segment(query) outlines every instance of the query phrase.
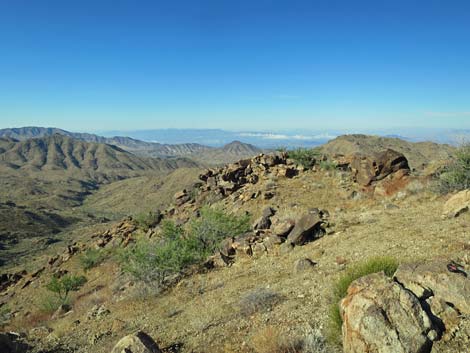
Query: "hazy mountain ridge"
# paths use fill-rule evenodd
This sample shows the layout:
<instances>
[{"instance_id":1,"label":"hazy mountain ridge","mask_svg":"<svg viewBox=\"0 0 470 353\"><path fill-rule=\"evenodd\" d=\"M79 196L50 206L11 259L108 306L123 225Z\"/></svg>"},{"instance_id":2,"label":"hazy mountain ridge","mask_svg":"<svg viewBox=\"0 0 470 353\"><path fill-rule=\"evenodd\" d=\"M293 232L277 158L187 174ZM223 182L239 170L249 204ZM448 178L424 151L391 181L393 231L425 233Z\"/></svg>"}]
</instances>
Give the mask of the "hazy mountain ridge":
<instances>
[{"instance_id":1,"label":"hazy mountain ridge","mask_svg":"<svg viewBox=\"0 0 470 353\"><path fill-rule=\"evenodd\" d=\"M57 134L73 138L87 142L113 145L139 156L144 157L160 158L179 157L188 157L200 162L209 164L218 163L216 164L233 162L240 159L251 157L261 152L262 150L252 145L243 143L239 141L235 141L219 148L206 146L196 143L164 144L153 142L148 142L124 136L105 137L93 134L85 133L76 133L56 128L30 127L24 127L20 128L10 128L0 130L0 138L14 139L22 141L34 138L40 138L50 136Z\"/></svg>"},{"instance_id":2,"label":"hazy mountain ridge","mask_svg":"<svg viewBox=\"0 0 470 353\"><path fill-rule=\"evenodd\" d=\"M167 159L143 158L132 154L116 146L107 144L86 142L67 136L56 134L55 135L18 141L3 138L0 144L3 151L0 155L0 165L14 169L24 169L34 171L58 170L63 171L81 171L87 173L101 173L118 177L122 171L131 175L136 171L172 170L182 166L188 167L197 166L195 162L185 159Z\"/></svg>"}]
</instances>

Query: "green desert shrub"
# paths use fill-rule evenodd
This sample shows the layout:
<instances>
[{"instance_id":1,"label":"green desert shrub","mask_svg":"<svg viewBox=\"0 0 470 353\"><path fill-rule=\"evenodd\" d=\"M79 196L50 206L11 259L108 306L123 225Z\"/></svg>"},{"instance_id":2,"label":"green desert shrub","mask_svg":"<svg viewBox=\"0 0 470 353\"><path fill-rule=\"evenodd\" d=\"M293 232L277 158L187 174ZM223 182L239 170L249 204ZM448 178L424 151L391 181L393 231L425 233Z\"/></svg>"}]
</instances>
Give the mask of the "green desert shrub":
<instances>
[{"instance_id":1,"label":"green desert shrub","mask_svg":"<svg viewBox=\"0 0 470 353\"><path fill-rule=\"evenodd\" d=\"M4 305L0 307L0 326L4 325L5 324L9 321L11 316L11 312L10 307L6 304L4 304Z\"/></svg>"},{"instance_id":2,"label":"green desert shrub","mask_svg":"<svg viewBox=\"0 0 470 353\"><path fill-rule=\"evenodd\" d=\"M157 242L146 239L139 239L134 246L126 248L120 255L120 263L124 271L130 274L137 279L147 284L161 285L167 276L181 271L184 267L194 263L195 259L187 241L183 236L183 230L170 221L165 221L162 226L162 238Z\"/></svg>"},{"instance_id":3,"label":"green desert shrub","mask_svg":"<svg viewBox=\"0 0 470 353\"><path fill-rule=\"evenodd\" d=\"M222 210L207 207L201 208L200 217L194 219L190 222L188 232L189 238L195 243L194 245L198 252L201 252L204 257L211 255L218 247L223 239L227 238L229 236L236 237L250 231L251 228L249 215L239 216L227 213Z\"/></svg>"},{"instance_id":4,"label":"green desert shrub","mask_svg":"<svg viewBox=\"0 0 470 353\"><path fill-rule=\"evenodd\" d=\"M241 217L225 213L223 211L205 207L201 211L200 217L191 221L186 229L170 221L163 221L161 227L161 237L156 241L141 238L134 246L126 248L120 255L120 262L123 270L144 283L158 287L162 285L167 277L180 273L188 266L202 262L216 250L222 240L229 236L237 236L249 230L249 219L247 215Z\"/></svg>"},{"instance_id":5,"label":"green desert shrub","mask_svg":"<svg viewBox=\"0 0 470 353\"><path fill-rule=\"evenodd\" d=\"M445 194L450 192L463 190L470 188L470 143L465 143L456 151L455 157L445 169L440 173L438 183L438 191Z\"/></svg>"},{"instance_id":6,"label":"green desert shrub","mask_svg":"<svg viewBox=\"0 0 470 353\"><path fill-rule=\"evenodd\" d=\"M319 151L316 149L298 148L287 152L288 153L288 157L294 160L294 162L307 168L310 168L314 166L317 160L320 155Z\"/></svg>"},{"instance_id":7,"label":"green desert shrub","mask_svg":"<svg viewBox=\"0 0 470 353\"><path fill-rule=\"evenodd\" d=\"M41 307L43 311L50 312L54 311L61 305L69 303L69 294L70 292L79 290L87 281L86 277L82 276L72 275L66 275L60 278L54 276L46 286L46 289L54 294L53 296L45 295L41 302Z\"/></svg>"},{"instance_id":8,"label":"green desert shrub","mask_svg":"<svg viewBox=\"0 0 470 353\"><path fill-rule=\"evenodd\" d=\"M162 218L161 212L160 211L156 211L154 212L140 213L136 214L133 218L137 225L145 231L158 225Z\"/></svg>"},{"instance_id":9,"label":"green desert shrub","mask_svg":"<svg viewBox=\"0 0 470 353\"><path fill-rule=\"evenodd\" d=\"M87 249L79 258L82 268L86 271L87 271L92 268L95 267L104 261L105 255L104 251L99 249Z\"/></svg>"},{"instance_id":10,"label":"green desert shrub","mask_svg":"<svg viewBox=\"0 0 470 353\"><path fill-rule=\"evenodd\" d=\"M321 161L319 164L320 168L327 171L335 170L337 166L336 165L334 162L330 161Z\"/></svg>"},{"instance_id":11,"label":"green desert shrub","mask_svg":"<svg viewBox=\"0 0 470 353\"><path fill-rule=\"evenodd\" d=\"M86 282L87 280L84 276L70 275L66 275L60 278L54 276L51 280L46 286L48 290L56 294L60 299L65 300L67 299L70 292L79 290Z\"/></svg>"},{"instance_id":12,"label":"green desert shrub","mask_svg":"<svg viewBox=\"0 0 470 353\"><path fill-rule=\"evenodd\" d=\"M340 313L339 303L347 294L348 287L355 280L370 274L383 271L388 277L392 277L398 267L398 262L394 258L386 257L375 257L351 267L338 279L333 288L333 303L329 309L329 319L328 340L334 344L340 344L341 336L342 319Z\"/></svg>"}]
</instances>

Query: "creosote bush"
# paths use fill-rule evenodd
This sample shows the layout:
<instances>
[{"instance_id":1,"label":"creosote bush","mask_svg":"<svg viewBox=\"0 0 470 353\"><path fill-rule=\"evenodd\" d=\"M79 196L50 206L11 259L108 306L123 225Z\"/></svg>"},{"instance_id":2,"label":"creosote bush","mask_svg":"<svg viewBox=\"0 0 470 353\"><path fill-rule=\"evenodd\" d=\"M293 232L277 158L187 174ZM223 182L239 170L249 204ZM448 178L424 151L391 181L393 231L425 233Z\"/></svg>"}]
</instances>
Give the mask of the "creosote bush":
<instances>
[{"instance_id":1,"label":"creosote bush","mask_svg":"<svg viewBox=\"0 0 470 353\"><path fill-rule=\"evenodd\" d=\"M445 194L451 192L458 191L470 188L470 143L465 143L457 150L455 157L439 176L438 185L438 192Z\"/></svg>"},{"instance_id":2,"label":"creosote bush","mask_svg":"<svg viewBox=\"0 0 470 353\"><path fill-rule=\"evenodd\" d=\"M328 339L331 344L341 344L341 336L342 320L340 312L339 304L342 299L346 297L348 288L353 281L370 274L383 271L388 277L392 277L398 267L398 261L393 258L387 257L376 257L365 261L350 268L338 279L333 288L333 303L329 309L329 322Z\"/></svg>"},{"instance_id":3,"label":"creosote bush","mask_svg":"<svg viewBox=\"0 0 470 353\"><path fill-rule=\"evenodd\" d=\"M298 149L291 150L287 152L288 158L294 159L295 163L302 165L307 168L310 168L314 166L316 162L320 155L319 151L317 149L297 148Z\"/></svg>"},{"instance_id":4,"label":"creosote bush","mask_svg":"<svg viewBox=\"0 0 470 353\"><path fill-rule=\"evenodd\" d=\"M121 266L127 273L149 285L159 287L164 284L167 277L181 273L187 267L202 262L215 252L224 238L231 236L237 236L247 232L250 228L249 216L238 216L227 214L221 210L204 207L200 213L200 217L193 220L184 228L171 221L162 222L160 236L158 240L139 239L135 245L127 248L121 252L120 257Z\"/></svg>"}]
</instances>

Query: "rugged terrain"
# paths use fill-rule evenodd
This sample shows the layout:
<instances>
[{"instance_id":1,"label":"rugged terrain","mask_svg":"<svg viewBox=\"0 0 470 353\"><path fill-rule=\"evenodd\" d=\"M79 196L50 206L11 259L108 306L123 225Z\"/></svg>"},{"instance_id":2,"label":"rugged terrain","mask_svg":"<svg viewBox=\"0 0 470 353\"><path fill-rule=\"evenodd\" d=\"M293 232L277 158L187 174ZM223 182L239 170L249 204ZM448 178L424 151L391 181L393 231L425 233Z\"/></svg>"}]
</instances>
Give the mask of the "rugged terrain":
<instances>
[{"instance_id":1,"label":"rugged terrain","mask_svg":"<svg viewBox=\"0 0 470 353\"><path fill-rule=\"evenodd\" d=\"M174 170L173 179L187 177L185 190L175 194L172 207L158 206L164 217L182 224L197 216L201 207L209 205L237 215L250 214L254 230L245 237L231 239L212 260L177 277L165 291L158 291L144 286L123 273L114 254L141 238L158 236L159 226L144 229L131 218L77 229L67 237L69 247L56 243L37 253L26 269L22 266L10 267L3 280L2 307L8 308L4 329L25 334L32 351L61 352L110 352L122 337L140 330L151 336L165 352L339 352L343 349L336 343L327 340L335 281L356 264L379 255L392 257L401 264L399 275L402 284L408 286L416 274L408 269L406 264L456 261L468 271L470 239L466 230L470 215L459 211L443 218L446 201L453 195L439 195L432 191L433 176L424 171L414 172L413 167L400 153L387 150L380 144L368 152L336 150L327 156L321 156L312 168L297 165L282 154L262 156L191 175L183 170ZM73 310L46 314L40 307L49 293L45 288L53 273L84 273L80 259L86 250L95 247L110 254L101 264L86 271L87 283L73 295ZM466 352L470 338L470 321L465 313L467 302L465 295L458 300L446 299L453 307L442 305L448 314L434 311L446 324L446 330L435 334L426 328L421 352ZM83 206L96 210L104 208L117 209L124 215L126 208L118 209L124 203L136 208L152 203L152 192L156 185L148 175L111 183L100 188L102 192L88 196ZM468 287L462 274L448 272L439 275L457 292ZM401 290L396 282L370 277L367 288L386 291L389 285ZM393 325L395 299L391 294L381 310L390 315ZM430 284L426 296L440 299L439 282ZM357 351L358 343L352 339L345 342L349 352ZM166 195L173 194L177 185L162 185ZM404 155L423 158L424 152L419 150ZM279 350L281 341L291 343L289 350ZM128 190L139 190L133 195L138 201L131 201ZM344 316L352 310L345 301ZM302 349L294 350L295 342L302 342ZM457 202L458 209L465 210L466 204L459 208L465 198ZM359 311L353 316L360 318L363 312ZM420 286L410 286L412 293ZM434 278L431 269L427 278ZM381 337L378 330L373 337Z\"/></svg>"},{"instance_id":2,"label":"rugged terrain","mask_svg":"<svg viewBox=\"0 0 470 353\"><path fill-rule=\"evenodd\" d=\"M206 165L218 165L236 161L243 158L249 158L263 151L252 145L235 141L219 148L206 146L194 143L172 144L164 144L153 142L148 142L121 136L107 137L86 133L77 133L55 128L29 127L22 128L13 128L0 130L0 137L9 138L19 140L28 140L34 138L42 138L56 135L60 135L87 142L112 145L142 157L164 158L175 157L187 157L193 160Z\"/></svg>"},{"instance_id":3,"label":"rugged terrain","mask_svg":"<svg viewBox=\"0 0 470 353\"><path fill-rule=\"evenodd\" d=\"M0 138L0 199L2 203L0 209L0 243L3 249L0 255L0 262L9 259L21 260L21 255L33 253L36 247L42 247L61 240L71 228L84 226L89 223L100 223L121 217L125 214L133 214L166 205L169 201L168 191L154 195L160 188L164 190L171 189L170 194L187 185L188 178L170 176L173 171L185 169L187 175L194 175L200 166L195 162L185 158L156 158L140 157L112 145L85 142L68 136L56 134L55 135L29 139L20 141L9 138ZM114 203L112 208L101 204L99 208L94 207L94 203L107 197L107 189L114 187L114 183L121 183L119 204ZM143 193L139 183L140 177L148 181L147 188L154 188L154 192L145 192L145 200L149 202L135 207L137 193ZM85 199L92 196L96 197L84 206Z\"/></svg>"}]
</instances>

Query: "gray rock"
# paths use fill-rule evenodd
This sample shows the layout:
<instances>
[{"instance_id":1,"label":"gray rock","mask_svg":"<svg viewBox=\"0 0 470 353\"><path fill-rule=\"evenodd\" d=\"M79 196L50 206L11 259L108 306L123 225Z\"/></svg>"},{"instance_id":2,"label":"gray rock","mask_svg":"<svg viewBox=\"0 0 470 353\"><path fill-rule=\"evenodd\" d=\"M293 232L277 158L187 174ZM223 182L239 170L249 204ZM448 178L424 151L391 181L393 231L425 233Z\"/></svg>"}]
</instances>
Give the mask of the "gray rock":
<instances>
[{"instance_id":1,"label":"gray rock","mask_svg":"<svg viewBox=\"0 0 470 353\"><path fill-rule=\"evenodd\" d=\"M279 249L280 253L282 254L286 254L292 251L294 247L291 243L285 242L283 243L282 243Z\"/></svg>"},{"instance_id":2,"label":"gray rock","mask_svg":"<svg viewBox=\"0 0 470 353\"><path fill-rule=\"evenodd\" d=\"M162 353L162 352L154 340L144 332L140 331L138 332L124 337L116 344L111 353Z\"/></svg>"},{"instance_id":3,"label":"gray rock","mask_svg":"<svg viewBox=\"0 0 470 353\"><path fill-rule=\"evenodd\" d=\"M282 237L286 237L294 227L295 223L294 221L290 220L281 220L274 223L271 227L272 233L278 236Z\"/></svg>"},{"instance_id":4,"label":"gray rock","mask_svg":"<svg viewBox=\"0 0 470 353\"><path fill-rule=\"evenodd\" d=\"M315 262L307 258L303 258L295 261L294 266L294 272L297 274L305 272L310 270L313 269L316 264Z\"/></svg>"},{"instance_id":5,"label":"gray rock","mask_svg":"<svg viewBox=\"0 0 470 353\"><path fill-rule=\"evenodd\" d=\"M270 207L268 207L263 210L262 215L259 219L257 219L253 225L253 229L258 230L265 229L269 229L271 225L271 220L270 218L274 215L275 211Z\"/></svg>"},{"instance_id":6,"label":"gray rock","mask_svg":"<svg viewBox=\"0 0 470 353\"><path fill-rule=\"evenodd\" d=\"M412 292L420 299L425 299L432 296L436 300L441 300L452 305L456 309L463 314L470 315L470 280L464 275L460 273L454 273L447 270L447 262L443 261L435 261L421 264L401 264L395 274L395 278L406 288Z\"/></svg>"}]
</instances>

